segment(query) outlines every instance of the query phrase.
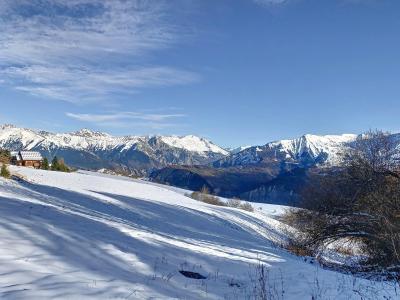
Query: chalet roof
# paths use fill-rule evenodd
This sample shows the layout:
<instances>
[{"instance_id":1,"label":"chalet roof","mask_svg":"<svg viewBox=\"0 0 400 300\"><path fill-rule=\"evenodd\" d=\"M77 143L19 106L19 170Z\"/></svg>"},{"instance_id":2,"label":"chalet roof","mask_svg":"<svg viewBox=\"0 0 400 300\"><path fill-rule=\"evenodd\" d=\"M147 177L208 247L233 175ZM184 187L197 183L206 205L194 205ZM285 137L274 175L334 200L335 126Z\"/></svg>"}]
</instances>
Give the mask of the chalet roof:
<instances>
[{"instance_id":1,"label":"chalet roof","mask_svg":"<svg viewBox=\"0 0 400 300\"><path fill-rule=\"evenodd\" d=\"M18 160L43 160L43 158L40 152L34 151L20 151L18 152L13 152L12 155L14 157Z\"/></svg>"}]
</instances>

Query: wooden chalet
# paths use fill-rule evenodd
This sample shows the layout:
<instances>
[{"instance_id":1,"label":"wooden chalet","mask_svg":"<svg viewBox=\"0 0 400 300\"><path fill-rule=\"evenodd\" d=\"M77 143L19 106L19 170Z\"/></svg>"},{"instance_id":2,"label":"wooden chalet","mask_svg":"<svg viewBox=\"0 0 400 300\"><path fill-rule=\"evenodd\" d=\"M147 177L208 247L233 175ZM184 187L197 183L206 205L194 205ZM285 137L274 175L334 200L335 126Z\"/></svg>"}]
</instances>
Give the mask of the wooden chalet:
<instances>
[{"instance_id":1,"label":"wooden chalet","mask_svg":"<svg viewBox=\"0 0 400 300\"><path fill-rule=\"evenodd\" d=\"M43 158L40 152L34 151L20 151L16 152L11 152L11 163L14 165L28 167L39 169L42 166Z\"/></svg>"}]
</instances>

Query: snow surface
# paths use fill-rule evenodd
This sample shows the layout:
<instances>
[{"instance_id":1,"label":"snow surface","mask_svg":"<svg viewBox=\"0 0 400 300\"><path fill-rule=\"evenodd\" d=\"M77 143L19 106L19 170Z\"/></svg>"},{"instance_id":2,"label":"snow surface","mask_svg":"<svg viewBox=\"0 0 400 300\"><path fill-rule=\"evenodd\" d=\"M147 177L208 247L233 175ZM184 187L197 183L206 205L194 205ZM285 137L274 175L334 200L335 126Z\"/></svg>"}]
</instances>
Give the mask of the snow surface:
<instances>
[{"instance_id":1,"label":"snow surface","mask_svg":"<svg viewBox=\"0 0 400 300\"><path fill-rule=\"evenodd\" d=\"M269 268L268 284L272 289L283 285L284 299L352 299L396 299L395 291L389 284L361 279L327 270L288 253L276 246L285 241L284 225L268 215L268 210L251 213L231 208L213 206L187 198L180 190L122 177L89 172L77 173L62 173L10 166L11 171L24 179L19 181L0 179L0 299L251 299L255 266L261 262ZM180 274L178 270L194 271L208 277L204 280L188 279ZM269 205L270 210L280 210Z\"/></svg>"}]
</instances>

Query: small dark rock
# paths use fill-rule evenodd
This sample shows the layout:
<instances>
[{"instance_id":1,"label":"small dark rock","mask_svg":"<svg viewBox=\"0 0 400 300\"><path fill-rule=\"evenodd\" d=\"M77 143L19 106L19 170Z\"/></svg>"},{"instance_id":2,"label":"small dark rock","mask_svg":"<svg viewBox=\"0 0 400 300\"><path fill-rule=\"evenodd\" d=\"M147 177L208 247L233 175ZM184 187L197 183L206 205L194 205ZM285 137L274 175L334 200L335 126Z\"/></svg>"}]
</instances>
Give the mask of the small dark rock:
<instances>
[{"instance_id":1,"label":"small dark rock","mask_svg":"<svg viewBox=\"0 0 400 300\"><path fill-rule=\"evenodd\" d=\"M239 283L234 282L230 282L229 285L231 287L235 287L240 288L241 287Z\"/></svg>"},{"instance_id":2,"label":"small dark rock","mask_svg":"<svg viewBox=\"0 0 400 300\"><path fill-rule=\"evenodd\" d=\"M196 272L186 271L184 271L180 270L179 273L180 273L184 276L188 278L195 279L205 279L208 278Z\"/></svg>"}]
</instances>

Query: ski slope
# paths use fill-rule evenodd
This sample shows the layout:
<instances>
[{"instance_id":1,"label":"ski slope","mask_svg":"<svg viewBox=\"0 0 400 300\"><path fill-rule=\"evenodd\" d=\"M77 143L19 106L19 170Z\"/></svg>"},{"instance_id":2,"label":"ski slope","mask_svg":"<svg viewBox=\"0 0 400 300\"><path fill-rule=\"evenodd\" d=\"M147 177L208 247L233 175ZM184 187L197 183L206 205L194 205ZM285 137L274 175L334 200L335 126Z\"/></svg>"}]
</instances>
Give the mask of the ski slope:
<instances>
[{"instance_id":1,"label":"ski slope","mask_svg":"<svg viewBox=\"0 0 400 300\"><path fill-rule=\"evenodd\" d=\"M316 264L294 256L276 246L285 240L283 225L268 213L276 214L281 208L268 206L264 210L251 213L227 207L218 207L195 201L185 196L180 190L122 177L86 172L70 174L14 167L9 168L25 180L0 180L0 299L254 299L255 266L261 263L268 267L268 286L282 299L360 299L361 295L366 299L396 299L395 289L386 283L369 281L323 269ZM201 280L185 278L179 270L197 272L208 278Z\"/></svg>"}]
</instances>

